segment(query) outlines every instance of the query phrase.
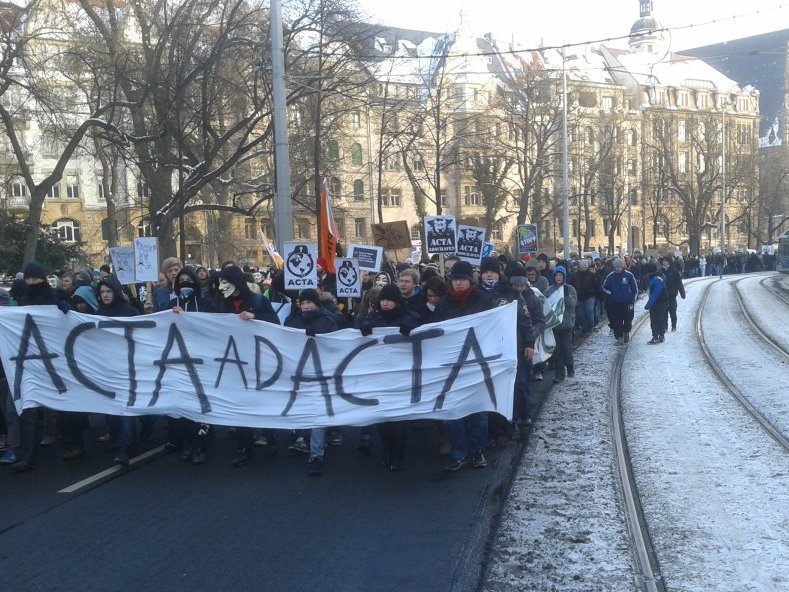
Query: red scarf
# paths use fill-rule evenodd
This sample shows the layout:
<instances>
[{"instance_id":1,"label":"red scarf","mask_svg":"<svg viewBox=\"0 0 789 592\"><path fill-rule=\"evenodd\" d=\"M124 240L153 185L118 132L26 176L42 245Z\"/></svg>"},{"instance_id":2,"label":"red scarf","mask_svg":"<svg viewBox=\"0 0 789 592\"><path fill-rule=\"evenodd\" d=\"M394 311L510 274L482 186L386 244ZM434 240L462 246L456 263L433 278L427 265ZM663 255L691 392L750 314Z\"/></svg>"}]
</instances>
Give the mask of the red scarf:
<instances>
[{"instance_id":1,"label":"red scarf","mask_svg":"<svg viewBox=\"0 0 789 592\"><path fill-rule=\"evenodd\" d=\"M454 290L450 292L449 296L450 300L454 302L458 306L462 308L466 306L466 304L470 298L476 291L476 287L472 283L467 290Z\"/></svg>"}]
</instances>

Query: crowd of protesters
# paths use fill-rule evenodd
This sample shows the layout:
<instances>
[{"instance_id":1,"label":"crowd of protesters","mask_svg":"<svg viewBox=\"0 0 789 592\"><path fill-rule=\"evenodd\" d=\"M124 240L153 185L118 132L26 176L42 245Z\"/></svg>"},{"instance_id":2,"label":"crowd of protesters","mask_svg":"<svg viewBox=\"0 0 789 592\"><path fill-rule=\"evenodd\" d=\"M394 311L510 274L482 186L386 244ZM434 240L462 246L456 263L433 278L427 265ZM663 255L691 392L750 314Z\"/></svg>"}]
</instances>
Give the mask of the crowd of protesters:
<instances>
[{"instance_id":1,"label":"crowd of protesters","mask_svg":"<svg viewBox=\"0 0 789 592\"><path fill-rule=\"evenodd\" d=\"M47 270L36 262L28 263L8 291L0 289L0 305L52 305L66 314L70 311L114 317L127 317L169 310L181 315L196 312L237 314L243 319L286 325L316 335L353 327L368 335L376 327L397 327L405 335L420 325L468 315L517 301L517 368L512 421L495 414L477 413L459 420L436 422L439 452L449 457L445 469L453 473L465 466L486 467L485 449L503 438L516 438L535 413L530 384L541 381L547 366L554 368L554 384L575 377L573 348L578 338L597 329L606 318L616 346L629 342L636 299L647 291L653 343L663 343L670 319L671 331L677 326L677 296L685 297L682 278L708 274L719 265L729 265L728 259L631 257L603 259L551 260L543 252L533 258L485 257L478 268L453 256L396 265L385 261L381 272L364 274L362 298L337 300L333 293L333 276L321 273L318 290L285 291L284 276L275 269L241 267L229 260L213 271L201 266L184 266L177 257L164 259L157 284L121 285L107 264L96 270ZM85 440L89 425L100 426L99 440L112 443L114 463L125 466L152 432L156 417L91 417L87 414L31 408L18 415L0 366L0 464L22 473L34 467L39 446L61 445L63 461L73 461L86 454ZM322 475L326 448L342 444L342 430L321 428L283 433L277 430L256 430L240 426L235 428L236 452L231 464L242 467L251 461L258 446L272 446L286 438L289 452L307 456L310 475ZM382 466L395 472L406 467L407 422L387 422L361 428L358 452L366 456L373 452L375 431L379 435ZM179 450L183 460L198 465L206 462L214 427L182 418L167 418L166 450ZM547 329L543 301L559 290L564 298L564 313L560 323ZM556 346L551 360L532 366L535 342L545 331L552 331ZM748 257L742 270L760 270L763 260L755 268ZM278 313L290 303L287 317Z\"/></svg>"}]
</instances>

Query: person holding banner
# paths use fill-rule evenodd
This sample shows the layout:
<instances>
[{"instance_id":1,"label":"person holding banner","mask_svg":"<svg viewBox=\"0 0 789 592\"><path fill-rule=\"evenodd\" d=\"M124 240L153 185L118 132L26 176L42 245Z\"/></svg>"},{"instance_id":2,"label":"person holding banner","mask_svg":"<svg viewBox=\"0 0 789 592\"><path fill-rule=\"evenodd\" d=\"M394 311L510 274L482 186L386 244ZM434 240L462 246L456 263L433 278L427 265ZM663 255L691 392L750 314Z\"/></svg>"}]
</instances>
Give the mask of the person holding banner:
<instances>
[{"instance_id":1,"label":"person holding banner","mask_svg":"<svg viewBox=\"0 0 789 592\"><path fill-rule=\"evenodd\" d=\"M576 317L577 295L575 288L566 283L567 272L563 266L557 266L553 273L554 282L548 289L545 295L551 300L553 293L562 292L562 300L561 309L554 305L554 310L558 315L560 310L563 310L561 325L553 328L556 345L556 349L554 353L555 371L554 383L561 383L565 378L565 370L567 377L574 378L573 337Z\"/></svg>"},{"instance_id":2,"label":"person holding banner","mask_svg":"<svg viewBox=\"0 0 789 592\"><path fill-rule=\"evenodd\" d=\"M158 312L172 308L171 301L176 298L175 289L175 282L183 266L181 260L175 257L168 257L162 262L161 269L167 283L154 289L152 296L152 306L146 303L146 312Z\"/></svg>"},{"instance_id":3,"label":"person holding banner","mask_svg":"<svg viewBox=\"0 0 789 592\"><path fill-rule=\"evenodd\" d=\"M487 467L484 451L488 440L488 414L480 411L462 419L446 421L450 437L451 445L450 462L444 467L447 472L456 472L470 462L477 468ZM449 294L440 301L436 308L436 320L440 321L470 315L494 308L493 301L477 287L474 280L472 265L465 261L458 261L453 265Z\"/></svg>"},{"instance_id":4,"label":"person holding banner","mask_svg":"<svg viewBox=\"0 0 789 592\"><path fill-rule=\"evenodd\" d=\"M370 335L374 328L385 327L396 327L402 335L407 335L420 324L416 312L407 309L403 298L401 289L392 285L387 285L381 289L379 298L368 315L364 319L361 329L362 335ZM392 471L398 471L404 469L404 458L407 441L407 430L408 422L402 421L382 422L378 426L383 448L382 466Z\"/></svg>"},{"instance_id":5,"label":"person holding banner","mask_svg":"<svg viewBox=\"0 0 789 592\"><path fill-rule=\"evenodd\" d=\"M306 289L299 294L299 306L292 310L284 325L290 327L305 330L306 334L311 336L333 332L339 328L334 317L327 311L322 308L319 293L314 289ZM296 432L296 438L288 449L294 452L309 452L309 475L318 476L323 473L327 428L313 428L310 432L310 443L308 449L306 442L306 430Z\"/></svg>"},{"instance_id":6,"label":"person holding banner","mask_svg":"<svg viewBox=\"0 0 789 592\"><path fill-rule=\"evenodd\" d=\"M220 270L217 289L217 298L210 303L208 312L237 314L242 320L257 320L279 325L279 319L268 300L262 294L253 294L248 287L243 271L235 265L227 265ZM238 467L247 464L252 458L254 454L254 432L252 428L239 426L236 430L236 454L231 464Z\"/></svg>"}]
</instances>

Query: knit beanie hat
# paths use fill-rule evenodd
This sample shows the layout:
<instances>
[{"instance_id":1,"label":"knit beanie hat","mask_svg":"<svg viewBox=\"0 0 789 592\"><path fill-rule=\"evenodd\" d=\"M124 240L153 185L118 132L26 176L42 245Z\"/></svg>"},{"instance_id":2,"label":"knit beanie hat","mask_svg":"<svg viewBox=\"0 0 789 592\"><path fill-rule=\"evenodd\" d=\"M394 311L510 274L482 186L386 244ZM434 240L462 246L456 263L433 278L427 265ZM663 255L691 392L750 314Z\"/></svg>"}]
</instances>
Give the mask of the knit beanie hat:
<instances>
[{"instance_id":1,"label":"knit beanie hat","mask_svg":"<svg viewBox=\"0 0 789 592\"><path fill-rule=\"evenodd\" d=\"M317 307L321 306L320 298L317 290L310 288L301 291L299 297L299 301L302 302L309 301L314 303Z\"/></svg>"},{"instance_id":2,"label":"knit beanie hat","mask_svg":"<svg viewBox=\"0 0 789 592\"><path fill-rule=\"evenodd\" d=\"M554 279L557 274L562 274L562 275L565 279L567 275L565 267L561 266L557 266L554 270L553 275Z\"/></svg>"},{"instance_id":3,"label":"knit beanie hat","mask_svg":"<svg viewBox=\"0 0 789 592\"><path fill-rule=\"evenodd\" d=\"M23 270L23 275L24 279L32 278L33 279L39 279L46 280L47 276L44 267L39 263L34 261L26 264Z\"/></svg>"},{"instance_id":4,"label":"knit beanie hat","mask_svg":"<svg viewBox=\"0 0 789 592\"><path fill-rule=\"evenodd\" d=\"M617 257L615 257L612 261L612 267L615 268L623 268L624 266L624 262L621 258Z\"/></svg>"},{"instance_id":5,"label":"knit beanie hat","mask_svg":"<svg viewBox=\"0 0 789 592\"><path fill-rule=\"evenodd\" d=\"M473 267L469 262L465 261L459 261L452 267L451 274L451 279L457 279L464 278L473 281ZM496 263L498 267L498 262L496 262Z\"/></svg>"},{"instance_id":6,"label":"knit beanie hat","mask_svg":"<svg viewBox=\"0 0 789 592\"><path fill-rule=\"evenodd\" d=\"M402 304L403 299L400 291L398 287L392 284L388 284L390 285L383 286L380 292L379 300L388 300L394 302L399 305Z\"/></svg>"},{"instance_id":7,"label":"knit beanie hat","mask_svg":"<svg viewBox=\"0 0 789 592\"><path fill-rule=\"evenodd\" d=\"M495 257L486 257L482 259L480 267L480 274L484 273L488 271L501 275L501 271L499 259Z\"/></svg>"},{"instance_id":8,"label":"knit beanie hat","mask_svg":"<svg viewBox=\"0 0 789 592\"><path fill-rule=\"evenodd\" d=\"M526 265L521 261L511 261L506 268L506 274L511 284L523 284L528 283L526 276Z\"/></svg>"}]
</instances>

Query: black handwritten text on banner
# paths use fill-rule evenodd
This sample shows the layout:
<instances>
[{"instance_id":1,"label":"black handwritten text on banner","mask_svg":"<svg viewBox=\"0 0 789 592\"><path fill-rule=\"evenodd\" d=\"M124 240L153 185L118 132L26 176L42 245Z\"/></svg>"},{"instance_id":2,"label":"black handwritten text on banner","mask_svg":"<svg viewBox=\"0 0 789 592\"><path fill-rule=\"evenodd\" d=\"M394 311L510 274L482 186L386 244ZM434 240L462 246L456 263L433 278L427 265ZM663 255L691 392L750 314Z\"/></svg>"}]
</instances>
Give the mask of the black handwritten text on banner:
<instances>
[{"instance_id":1,"label":"black handwritten text on banner","mask_svg":"<svg viewBox=\"0 0 789 592\"><path fill-rule=\"evenodd\" d=\"M515 304L485 312L418 328L408 337L397 334L363 336L356 330L345 330L312 338L297 330L255 321L243 321L236 315L163 312L142 317L113 319L70 312L65 316L55 307L0 307L0 354L17 409L40 405L54 409L125 415L161 414L186 417L212 424L295 429L336 425L365 425L382 421L424 418L455 419L478 411L494 411L511 418L516 364Z\"/></svg>"}]
</instances>

